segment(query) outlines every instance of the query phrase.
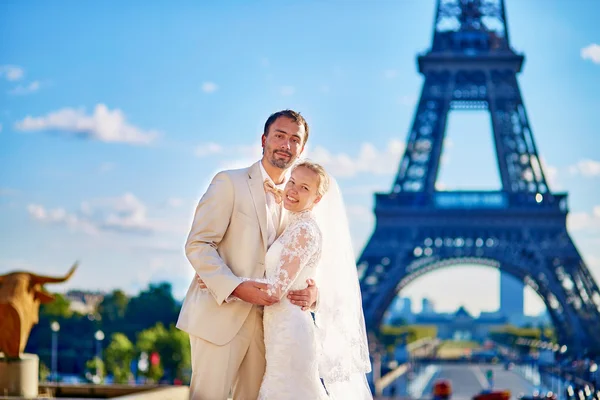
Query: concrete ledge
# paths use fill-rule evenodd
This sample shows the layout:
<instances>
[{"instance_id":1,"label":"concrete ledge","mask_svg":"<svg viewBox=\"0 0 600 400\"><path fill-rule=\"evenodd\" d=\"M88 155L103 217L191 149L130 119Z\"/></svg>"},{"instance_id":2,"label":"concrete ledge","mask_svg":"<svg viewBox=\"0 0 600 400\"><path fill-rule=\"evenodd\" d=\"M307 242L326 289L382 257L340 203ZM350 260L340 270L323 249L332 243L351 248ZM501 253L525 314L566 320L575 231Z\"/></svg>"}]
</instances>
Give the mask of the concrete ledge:
<instances>
[{"instance_id":1,"label":"concrete ledge","mask_svg":"<svg viewBox=\"0 0 600 400\"><path fill-rule=\"evenodd\" d=\"M40 397L79 399L142 399L187 400L189 395L189 387L185 386L157 385L122 385L118 384L112 385L80 384L40 383L39 388Z\"/></svg>"}]
</instances>

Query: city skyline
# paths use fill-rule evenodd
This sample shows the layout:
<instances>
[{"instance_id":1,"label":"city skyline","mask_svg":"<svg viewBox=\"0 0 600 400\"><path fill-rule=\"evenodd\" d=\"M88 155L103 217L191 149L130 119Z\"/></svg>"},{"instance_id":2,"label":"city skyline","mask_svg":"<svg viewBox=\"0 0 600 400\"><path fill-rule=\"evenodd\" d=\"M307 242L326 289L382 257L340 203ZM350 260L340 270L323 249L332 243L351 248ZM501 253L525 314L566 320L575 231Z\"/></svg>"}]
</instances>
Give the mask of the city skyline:
<instances>
[{"instance_id":1,"label":"city skyline","mask_svg":"<svg viewBox=\"0 0 600 400\"><path fill-rule=\"evenodd\" d=\"M171 281L176 298L182 297L194 273L183 255L183 246L196 203L216 170L248 166L260 157L260 132L269 113L288 107L303 112L312 128L306 156L321 163L338 179L346 200L357 255L373 230L373 192L390 191L423 80L416 70L415 56L429 48L435 1L418 2L383 2L377 9L362 1L340 8L341 2L319 3L202 5L183 1L176 9L158 5L141 9L125 3L77 4L58 10L47 4L7 3L0 5L0 21L9 40L0 44L0 218L0 274L17 269L62 275L77 258L82 263L74 278L60 289L111 290L116 287L133 294L155 281ZM553 192L569 191L569 230L595 279L600 281L600 145L595 132L600 117L594 111L600 108L600 38L593 15L600 13L600 5L592 2L578 8L559 3L506 1L512 45L527 58L519 80L532 127ZM498 189L499 182L488 114L477 112L450 114L438 189ZM469 312L491 311L499 306L499 272L487 267L461 266L430 273L409 286L403 294L416 302L427 296L446 312L463 304ZM525 294L525 313L537 314L544 305L529 288ZM284 29L273 21L286 21Z\"/></svg>"}]
</instances>

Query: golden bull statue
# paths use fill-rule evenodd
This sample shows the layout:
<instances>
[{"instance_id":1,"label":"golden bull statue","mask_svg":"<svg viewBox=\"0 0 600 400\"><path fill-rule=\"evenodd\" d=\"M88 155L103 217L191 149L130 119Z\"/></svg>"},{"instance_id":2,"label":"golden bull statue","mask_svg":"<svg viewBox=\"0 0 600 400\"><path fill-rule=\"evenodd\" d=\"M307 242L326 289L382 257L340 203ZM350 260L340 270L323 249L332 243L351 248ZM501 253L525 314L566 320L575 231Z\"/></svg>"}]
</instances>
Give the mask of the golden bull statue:
<instances>
[{"instance_id":1,"label":"golden bull statue","mask_svg":"<svg viewBox=\"0 0 600 400\"><path fill-rule=\"evenodd\" d=\"M23 352L27 343L32 327L39 322L39 306L54 300L53 296L44 290L43 285L49 283L61 283L67 281L73 274L77 266L76 262L64 277L54 277L38 275L33 273L19 271L0 276L0 351L8 358L18 358Z\"/></svg>"}]
</instances>

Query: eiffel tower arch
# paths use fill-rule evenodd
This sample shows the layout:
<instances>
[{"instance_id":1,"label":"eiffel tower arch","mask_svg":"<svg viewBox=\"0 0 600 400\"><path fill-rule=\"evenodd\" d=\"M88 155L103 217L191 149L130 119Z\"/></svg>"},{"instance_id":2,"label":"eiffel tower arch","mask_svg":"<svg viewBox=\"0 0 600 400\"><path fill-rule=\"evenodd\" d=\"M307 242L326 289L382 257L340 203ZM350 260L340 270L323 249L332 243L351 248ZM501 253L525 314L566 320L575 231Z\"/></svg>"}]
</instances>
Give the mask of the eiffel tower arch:
<instances>
[{"instance_id":1,"label":"eiffel tower arch","mask_svg":"<svg viewBox=\"0 0 600 400\"><path fill-rule=\"evenodd\" d=\"M586 351L600 355L600 291L569 235L566 225L568 210L566 193L555 193L550 190L542 167L517 79L525 58L511 49L504 0L437 0L432 47L417 58L419 71L424 77L423 86L398 172L390 193L375 193L375 228L359 259L358 264L366 323L369 330L377 330L388 307L398 292L415 279L436 269L464 264L489 266L512 275L531 287L543 300L554 324L558 340L571 354L581 354ZM502 189L495 191L437 191L435 187L448 114L452 110L473 110L489 110Z\"/></svg>"}]
</instances>

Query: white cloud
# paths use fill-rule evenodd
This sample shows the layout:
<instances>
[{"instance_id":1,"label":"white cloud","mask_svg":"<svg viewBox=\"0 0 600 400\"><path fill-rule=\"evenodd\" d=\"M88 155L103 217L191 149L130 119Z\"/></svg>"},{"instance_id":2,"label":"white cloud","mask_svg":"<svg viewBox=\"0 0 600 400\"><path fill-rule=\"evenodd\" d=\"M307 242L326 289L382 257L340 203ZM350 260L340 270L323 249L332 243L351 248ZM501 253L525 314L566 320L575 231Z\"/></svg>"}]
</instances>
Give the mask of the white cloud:
<instances>
[{"instance_id":1,"label":"white cloud","mask_svg":"<svg viewBox=\"0 0 600 400\"><path fill-rule=\"evenodd\" d=\"M91 222L80 218L77 215L68 213L62 208L57 208L52 210L48 210L41 205L35 204L30 204L27 208L29 214L33 219L44 223L60 225L64 225L74 230L82 231L88 234L96 234L98 230Z\"/></svg>"},{"instance_id":2,"label":"white cloud","mask_svg":"<svg viewBox=\"0 0 600 400\"><path fill-rule=\"evenodd\" d=\"M591 177L600 176L600 161L596 161L587 159L580 161L574 165L569 167L569 172L575 175L581 175L587 177Z\"/></svg>"},{"instance_id":3,"label":"white cloud","mask_svg":"<svg viewBox=\"0 0 600 400\"><path fill-rule=\"evenodd\" d=\"M326 149L320 146L306 151L306 157L316 162L320 163L333 175L337 177L352 177L360 173L369 173L381 175L393 174L399 165L399 161L405 147L404 142L397 140L391 140L385 150L378 150L372 143L363 143L360 148L358 156L353 157L345 153L333 154Z\"/></svg>"},{"instance_id":4,"label":"white cloud","mask_svg":"<svg viewBox=\"0 0 600 400\"><path fill-rule=\"evenodd\" d=\"M219 169L235 169L247 167L259 160L262 156L262 149L261 144L257 143L253 145L239 146L229 149L228 148L227 154L233 155L233 157L224 159L219 165Z\"/></svg>"},{"instance_id":5,"label":"white cloud","mask_svg":"<svg viewBox=\"0 0 600 400\"><path fill-rule=\"evenodd\" d=\"M448 185L442 182L435 181L435 189L438 191L446 191L451 190Z\"/></svg>"},{"instance_id":6,"label":"white cloud","mask_svg":"<svg viewBox=\"0 0 600 400\"><path fill-rule=\"evenodd\" d=\"M98 172L102 174L107 173L115 169L116 165L115 163L109 162L105 162L101 164L98 169Z\"/></svg>"},{"instance_id":7,"label":"white cloud","mask_svg":"<svg viewBox=\"0 0 600 400\"><path fill-rule=\"evenodd\" d=\"M596 269L600 269L600 257L593 256L589 255L587 255L583 257L585 262L588 267Z\"/></svg>"},{"instance_id":8,"label":"white cloud","mask_svg":"<svg viewBox=\"0 0 600 400\"><path fill-rule=\"evenodd\" d=\"M600 64L600 45L595 43L593 43L581 49L581 54L580 52L581 57L585 60L590 60L594 63L596 64Z\"/></svg>"},{"instance_id":9,"label":"white cloud","mask_svg":"<svg viewBox=\"0 0 600 400\"><path fill-rule=\"evenodd\" d=\"M0 66L0 77L4 76L6 80L11 81L16 81L21 79L24 75L24 71L21 67L13 65L2 65L4 66Z\"/></svg>"},{"instance_id":10,"label":"white cloud","mask_svg":"<svg viewBox=\"0 0 600 400\"><path fill-rule=\"evenodd\" d=\"M196 156L201 157L207 156L209 155L221 153L223 149L222 146L216 143L208 142L210 143L207 143L201 144L196 147L195 154Z\"/></svg>"},{"instance_id":11,"label":"white cloud","mask_svg":"<svg viewBox=\"0 0 600 400\"><path fill-rule=\"evenodd\" d=\"M122 111L118 109L110 110L103 104L97 104L92 115L86 115L83 109L64 108L41 117L28 116L15 124L16 129L23 131L62 131L79 137L106 142L119 142L140 145L150 143L158 137L158 131L145 131L128 123Z\"/></svg>"},{"instance_id":12,"label":"white cloud","mask_svg":"<svg viewBox=\"0 0 600 400\"><path fill-rule=\"evenodd\" d=\"M384 77L387 79L392 79L398 76L398 71L393 69L389 69L385 71L384 72Z\"/></svg>"},{"instance_id":13,"label":"white cloud","mask_svg":"<svg viewBox=\"0 0 600 400\"><path fill-rule=\"evenodd\" d=\"M29 214L34 220L44 223L66 226L71 229L89 234L96 234L103 231L113 231L129 233L148 234L159 232L171 232L180 233L187 228L187 223L174 222L172 218L167 218L163 220L148 217L148 207L134 195L126 192L123 196L95 199L82 202L78 211L74 212L68 212L63 208L48 209L42 205L31 204L27 207Z\"/></svg>"},{"instance_id":14,"label":"white cloud","mask_svg":"<svg viewBox=\"0 0 600 400\"><path fill-rule=\"evenodd\" d=\"M567 226L569 231L573 232L585 230L593 230L600 229L600 205L597 205L592 208L592 213L582 212L572 212L568 214L567 221Z\"/></svg>"},{"instance_id":15,"label":"white cloud","mask_svg":"<svg viewBox=\"0 0 600 400\"><path fill-rule=\"evenodd\" d=\"M41 86L40 82L38 81L34 81L27 85L19 85L10 91L9 90L9 94L18 95L25 95L33 93L39 90Z\"/></svg>"},{"instance_id":16,"label":"white cloud","mask_svg":"<svg viewBox=\"0 0 600 400\"><path fill-rule=\"evenodd\" d=\"M172 198L167 199L166 203L168 207L175 208L181 207L182 206L184 202L182 199L178 198L170 197Z\"/></svg>"},{"instance_id":17,"label":"white cloud","mask_svg":"<svg viewBox=\"0 0 600 400\"><path fill-rule=\"evenodd\" d=\"M362 222L372 222L374 217L372 210L365 206L357 205L347 205L346 210L348 217L349 221Z\"/></svg>"},{"instance_id":18,"label":"white cloud","mask_svg":"<svg viewBox=\"0 0 600 400\"><path fill-rule=\"evenodd\" d=\"M218 90L218 85L213 82L204 82L202 85L202 91L209 94L214 92Z\"/></svg>"},{"instance_id":19,"label":"white cloud","mask_svg":"<svg viewBox=\"0 0 600 400\"><path fill-rule=\"evenodd\" d=\"M295 92L295 88L292 86L284 86L280 88L280 94L284 96L290 96L294 94Z\"/></svg>"}]
</instances>

